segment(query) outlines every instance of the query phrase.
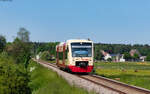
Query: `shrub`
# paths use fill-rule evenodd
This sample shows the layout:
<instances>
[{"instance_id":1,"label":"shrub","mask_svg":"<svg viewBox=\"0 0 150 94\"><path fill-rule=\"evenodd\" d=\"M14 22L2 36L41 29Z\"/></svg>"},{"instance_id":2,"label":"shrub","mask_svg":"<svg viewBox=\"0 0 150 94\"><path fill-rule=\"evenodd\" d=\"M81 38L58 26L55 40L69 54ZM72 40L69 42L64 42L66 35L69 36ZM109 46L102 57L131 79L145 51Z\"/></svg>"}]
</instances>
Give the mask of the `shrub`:
<instances>
[{"instance_id":1,"label":"shrub","mask_svg":"<svg viewBox=\"0 0 150 94\"><path fill-rule=\"evenodd\" d=\"M107 61L110 62L112 61L112 58L108 58Z\"/></svg>"},{"instance_id":2,"label":"shrub","mask_svg":"<svg viewBox=\"0 0 150 94\"><path fill-rule=\"evenodd\" d=\"M146 61L150 61L150 53L149 53L146 58Z\"/></svg>"},{"instance_id":3,"label":"shrub","mask_svg":"<svg viewBox=\"0 0 150 94\"><path fill-rule=\"evenodd\" d=\"M0 56L0 94L31 94L31 90L29 86L28 85L29 80L29 76L27 72L26 73L25 69L21 68L19 65L14 64L14 60L10 58L7 57L6 59L5 55L7 54L4 54ZM3 58L3 59L1 58L2 56Z\"/></svg>"},{"instance_id":4,"label":"shrub","mask_svg":"<svg viewBox=\"0 0 150 94\"><path fill-rule=\"evenodd\" d=\"M48 51L44 51L43 53L42 51L41 58L43 60L51 60L51 56L49 52Z\"/></svg>"}]
</instances>

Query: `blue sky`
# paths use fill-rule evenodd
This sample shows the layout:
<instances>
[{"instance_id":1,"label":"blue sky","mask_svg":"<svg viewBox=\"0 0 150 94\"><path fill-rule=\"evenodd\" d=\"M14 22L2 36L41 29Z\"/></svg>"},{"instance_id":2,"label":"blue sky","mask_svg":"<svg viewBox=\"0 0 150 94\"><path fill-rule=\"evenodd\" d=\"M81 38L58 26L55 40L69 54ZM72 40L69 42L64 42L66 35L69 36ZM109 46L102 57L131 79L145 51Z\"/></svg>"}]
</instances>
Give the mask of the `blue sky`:
<instances>
[{"instance_id":1,"label":"blue sky","mask_svg":"<svg viewBox=\"0 0 150 94\"><path fill-rule=\"evenodd\" d=\"M108 43L113 43L136 44L150 44L150 0L13 0L11 1L0 1L0 33L6 37L8 41L12 41L16 35L20 27L24 27L31 32L30 37L31 41L39 41L43 42L58 41L64 41L68 39L81 38L85 38L83 39L89 38L95 42Z\"/></svg>"}]
</instances>

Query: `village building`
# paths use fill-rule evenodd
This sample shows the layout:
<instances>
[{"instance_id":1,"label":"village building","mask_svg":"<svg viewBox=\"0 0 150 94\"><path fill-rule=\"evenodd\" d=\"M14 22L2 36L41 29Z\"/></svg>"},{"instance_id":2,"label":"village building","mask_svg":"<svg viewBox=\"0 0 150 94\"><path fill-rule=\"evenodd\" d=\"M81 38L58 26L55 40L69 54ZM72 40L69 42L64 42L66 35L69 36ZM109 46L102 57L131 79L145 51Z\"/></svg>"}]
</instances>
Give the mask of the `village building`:
<instances>
[{"instance_id":1,"label":"village building","mask_svg":"<svg viewBox=\"0 0 150 94\"><path fill-rule=\"evenodd\" d=\"M109 53L108 53L103 50L101 50L101 54L102 53L104 57L103 57L106 62L109 58L112 58Z\"/></svg>"},{"instance_id":2,"label":"village building","mask_svg":"<svg viewBox=\"0 0 150 94\"><path fill-rule=\"evenodd\" d=\"M140 57L141 55L137 49L133 49L129 52L131 56L134 56L134 54L138 54Z\"/></svg>"},{"instance_id":3,"label":"village building","mask_svg":"<svg viewBox=\"0 0 150 94\"><path fill-rule=\"evenodd\" d=\"M105 62L106 61L110 58L111 58L113 62L125 62L124 55L122 54L110 54L106 52L103 50L101 50L102 55L103 54Z\"/></svg>"},{"instance_id":4,"label":"village building","mask_svg":"<svg viewBox=\"0 0 150 94\"><path fill-rule=\"evenodd\" d=\"M137 49L133 49L129 52L132 57L135 55L133 54L137 54L139 56L138 61L140 61L144 62L146 58L146 56L142 56Z\"/></svg>"},{"instance_id":5,"label":"village building","mask_svg":"<svg viewBox=\"0 0 150 94\"><path fill-rule=\"evenodd\" d=\"M141 56L140 59L143 63L146 59L146 56Z\"/></svg>"}]
</instances>

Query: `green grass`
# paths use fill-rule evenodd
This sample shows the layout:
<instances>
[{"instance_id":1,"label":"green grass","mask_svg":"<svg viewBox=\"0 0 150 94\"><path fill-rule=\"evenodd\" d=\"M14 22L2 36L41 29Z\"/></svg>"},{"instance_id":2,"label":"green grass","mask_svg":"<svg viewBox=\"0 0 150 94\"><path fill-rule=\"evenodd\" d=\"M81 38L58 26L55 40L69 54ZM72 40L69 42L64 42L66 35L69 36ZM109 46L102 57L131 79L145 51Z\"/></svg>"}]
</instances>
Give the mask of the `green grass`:
<instances>
[{"instance_id":1,"label":"green grass","mask_svg":"<svg viewBox=\"0 0 150 94\"><path fill-rule=\"evenodd\" d=\"M54 61L48 61L46 62L52 63L56 63L56 60L52 60Z\"/></svg>"},{"instance_id":2,"label":"green grass","mask_svg":"<svg viewBox=\"0 0 150 94\"><path fill-rule=\"evenodd\" d=\"M30 68L33 67L35 67L35 71L34 69L30 74L31 74L31 80L30 84L29 84L32 89L33 93L32 91L32 94L89 94L88 92L80 88L78 88L74 86L70 86L64 79L57 75L57 73L53 72L53 71L46 68L32 61L30 64Z\"/></svg>"},{"instance_id":3,"label":"green grass","mask_svg":"<svg viewBox=\"0 0 150 94\"><path fill-rule=\"evenodd\" d=\"M100 63L95 63L96 70L96 74L109 78L114 79L118 79L119 77L119 81L132 85L133 85L145 88L150 89L150 63L139 63L141 62L136 63L132 62L118 63L110 63L98 62Z\"/></svg>"},{"instance_id":4,"label":"green grass","mask_svg":"<svg viewBox=\"0 0 150 94\"><path fill-rule=\"evenodd\" d=\"M108 62L107 63L105 62L96 62L95 65L95 67L97 67L105 69L133 69L146 70L150 70L150 63L142 62L122 62L118 63L110 62L112 63Z\"/></svg>"}]
</instances>

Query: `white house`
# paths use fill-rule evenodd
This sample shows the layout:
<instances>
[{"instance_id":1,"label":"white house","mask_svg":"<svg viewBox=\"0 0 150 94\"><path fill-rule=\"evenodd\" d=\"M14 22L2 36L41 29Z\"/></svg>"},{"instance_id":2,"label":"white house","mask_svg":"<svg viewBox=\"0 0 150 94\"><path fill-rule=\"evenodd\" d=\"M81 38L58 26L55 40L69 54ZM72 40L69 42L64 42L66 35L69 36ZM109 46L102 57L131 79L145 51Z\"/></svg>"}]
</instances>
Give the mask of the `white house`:
<instances>
[{"instance_id":1,"label":"white house","mask_svg":"<svg viewBox=\"0 0 150 94\"><path fill-rule=\"evenodd\" d=\"M140 59L143 63L144 62L146 58L146 56L141 56Z\"/></svg>"},{"instance_id":2,"label":"white house","mask_svg":"<svg viewBox=\"0 0 150 94\"><path fill-rule=\"evenodd\" d=\"M111 55L107 53L104 57L104 60L106 60L113 57L109 56Z\"/></svg>"},{"instance_id":3,"label":"white house","mask_svg":"<svg viewBox=\"0 0 150 94\"><path fill-rule=\"evenodd\" d=\"M103 50L101 50L101 52L104 56L104 60L106 61L110 58L115 62L125 62L124 55L122 54L110 54L106 52Z\"/></svg>"}]
</instances>

